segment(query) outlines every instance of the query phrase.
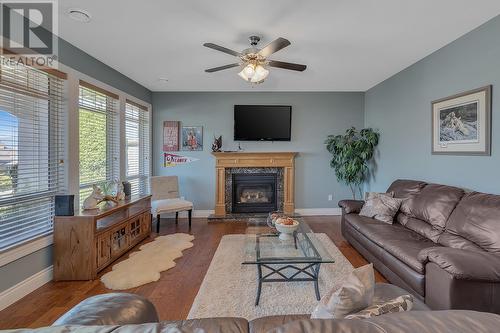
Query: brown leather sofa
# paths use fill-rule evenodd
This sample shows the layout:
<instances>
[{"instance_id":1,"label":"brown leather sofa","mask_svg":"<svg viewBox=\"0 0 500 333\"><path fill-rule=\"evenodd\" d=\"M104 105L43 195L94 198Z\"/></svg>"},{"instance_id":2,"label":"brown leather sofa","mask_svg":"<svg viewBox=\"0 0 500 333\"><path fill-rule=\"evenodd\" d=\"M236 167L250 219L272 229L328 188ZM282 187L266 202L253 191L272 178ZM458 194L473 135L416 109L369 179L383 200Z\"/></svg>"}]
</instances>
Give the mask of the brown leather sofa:
<instances>
[{"instance_id":1,"label":"brown leather sofa","mask_svg":"<svg viewBox=\"0 0 500 333\"><path fill-rule=\"evenodd\" d=\"M339 205L342 209L342 235L391 282L411 292L434 310L461 309L500 313L500 196L476 192L467 193L462 189L455 187L410 180L395 180L386 191L394 193L394 197L404 199L393 225L358 215L364 201L348 200L339 201Z\"/></svg>"},{"instance_id":2,"label":"brown leather sofa","mask_svg":"<svg viewBox=\"0 0 500 333\"><path fill-rule=\"evenodd\" d=\"M225 333L298 332L375 333L382 332L386 333L395 332L417 333L433 332L450 333L473 332L477 333L490 332L495 332L500 325L500 316L495 314L477 312L473 311L430 311L428 307L416 299L413 311L383 315L369 319L335 320L309 320L310 315L288 315L264 317L250 321L240 318L210 318L176 321L159 321L155 308L148 300L138 295L121 293L110 293L89 298L80 303L57 320L51 327L18 330L14 332L36 332L59 333L76 332L99 333L137 333L142 332L177 333L187 332L192 333ZM377 284L375 289L374 302L390 299L408 293L397 286L386 284Z\"/></svg>"}]
</instances>

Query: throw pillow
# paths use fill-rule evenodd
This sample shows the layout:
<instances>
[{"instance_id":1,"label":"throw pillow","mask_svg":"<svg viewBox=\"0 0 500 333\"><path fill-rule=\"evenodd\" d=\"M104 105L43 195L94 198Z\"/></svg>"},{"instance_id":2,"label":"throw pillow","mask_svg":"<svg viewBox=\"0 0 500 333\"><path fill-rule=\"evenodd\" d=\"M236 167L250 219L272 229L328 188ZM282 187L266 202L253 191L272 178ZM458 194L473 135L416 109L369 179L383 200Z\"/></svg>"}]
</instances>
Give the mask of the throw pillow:
<instances>
[{"instance_id":1,"label":"throw pillow","mask_svg":"<svg viewBox=\"0 0 500 333\"><path fill-rule=\"evenodd\" d=\"M386 193L375 193L367 193L367 198L359 214L360 216L364 216L373 218L380 221L391 224L393 223L394 216L396 215L403 200L403 199L394 198Z\"/></svg>"},{"instance_id":2,"label":"throw pillow","mask_svg":"<svg viewBox=\"0 0 500 333\"><path fill-rule=\"evenodd\" d=\"M369 264L354 270L347 278L341 287L337 290L333 289L321 299L319 303L313 311L311 315L311 319L339 319L350 313L359 311L371 305L373 299L375 282L373 264Z\"/></svg>"},{"instance_id":3,"label":"throw pillow","mask_svg":"<svg viewBox=\"0 0 500 333\"><path fill-rule=\"evenodd\" d=\"M370 306L363 310L356 313L345 316L345 319L361 319L375 317L383 314L399 312L408 311L412 310L413 304L413 296L409 295L403 295L380 304L375 304Z\"/></svg>"}]
</instances>

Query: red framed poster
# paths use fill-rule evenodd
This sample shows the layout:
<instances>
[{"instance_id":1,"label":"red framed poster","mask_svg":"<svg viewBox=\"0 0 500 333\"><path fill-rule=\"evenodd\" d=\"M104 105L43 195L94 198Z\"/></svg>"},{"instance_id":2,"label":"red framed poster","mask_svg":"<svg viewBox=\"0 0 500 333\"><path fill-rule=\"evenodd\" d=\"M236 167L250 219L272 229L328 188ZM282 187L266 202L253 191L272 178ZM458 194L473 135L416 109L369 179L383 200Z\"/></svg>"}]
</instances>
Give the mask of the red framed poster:
<instances>
[{"instance_id":1,"label":"red framed poster","mask_svg":"<svg viewBox=\"0 0 500 333\"><path fill-rule=\"evenodd\" d=\"M179 151L179 121L164 121L163 134L163 151Z\"/></svg>"}]
</instances>

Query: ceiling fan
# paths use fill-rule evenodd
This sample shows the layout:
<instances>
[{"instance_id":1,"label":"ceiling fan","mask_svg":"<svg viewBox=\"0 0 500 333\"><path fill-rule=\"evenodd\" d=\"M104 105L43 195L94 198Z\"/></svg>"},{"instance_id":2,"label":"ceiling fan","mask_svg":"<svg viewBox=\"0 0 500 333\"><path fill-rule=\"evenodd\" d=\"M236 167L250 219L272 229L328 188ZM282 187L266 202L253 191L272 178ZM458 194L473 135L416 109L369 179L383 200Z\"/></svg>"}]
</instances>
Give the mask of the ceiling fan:
<instances>
[{"instance_id":1,"label":"ceiling fan","mask_svg":"<svg viewBox=\"0 0 500 333\"><path fill-rule=\"evenodd\" d=\"M297 71L303 71L306 69L306 65L285 62L267 59L269 56L278 51L290 45L290 41L284 38L278 38L261 49L257 47L261 37L255 36L249 36L251 47L239 52L211 43L205 43L203 46L232 55L240 59L238 62L205 70L205 72L210 73L235 67L242 67L242 70L237 74L244 80L253 84L262 83L269 74L269 70L265 67L273 67Z\"/></svg>"}]
</instances>

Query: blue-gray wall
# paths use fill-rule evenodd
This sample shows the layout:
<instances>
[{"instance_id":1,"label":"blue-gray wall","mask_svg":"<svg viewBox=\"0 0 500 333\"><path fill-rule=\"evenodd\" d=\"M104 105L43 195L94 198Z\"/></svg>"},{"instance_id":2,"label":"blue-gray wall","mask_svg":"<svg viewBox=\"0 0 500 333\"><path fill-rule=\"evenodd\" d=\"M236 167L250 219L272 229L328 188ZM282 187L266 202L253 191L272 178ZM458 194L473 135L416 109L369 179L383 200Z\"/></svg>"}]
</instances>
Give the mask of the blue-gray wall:
<instances>
[{"instance_id":1,"label":"blue-gray wall","mask_svg":"<svg viewBox=\"0 0 500 333\"><path fill-rule=\"evenodd\" d=\"M200 93L195 92L165 93L153 92L153 166L155 175L179 175L181 194L194 202L195 209L205 210L214 208L215 184L215 162L210 150L214 135L223 135L223 150L236 150L238 144L233 141L233 108L235 104L276 104L292 106L292 142L242 142L242 147L248 151L292 151L300 153L296 158L296 197L296 208L320 208L337 207L336 203L340 198L349 197L350 193L346 186L339 185L329 164L329 155L323 143L327 135L341 133L351 126L361 127L363 123L363 93L322 92L280 93L263 92L223 93L214 92ZM163 167L162 144L162 126L164 120L174 120L181 121L183 125L202 125L204 132L204 150L200 152L180 152L180 154L200 159L189 164L168 168ZM328 201L328 194L333 194L333 201Z\"/></svg>"},{"instance_id":2,"label":"blue-gray wall","mask_svg":"<svg viewBox=\"0 0 500 333\"><path fill-rule=\"evenodd\" d=\"M384 191L395 178L417 179L459 186L491 193L500 193L500 179L498 175L500 156L498 141L500 128L500 60L500 15L434 53L366 92L365 97L365 125L380 129L381 135L375 178L368 185L369 190ZM431 155L431 101L489 84L493 84L492 135L492 156L457 156Z\"/></svg>"},{"instance_id":3,"label":"blue-gray wall","mask_svg":"<svg viewBox=\"0 0 500 333\"><path fill-rule=\"evenodd\" d=\"M146 102L151 103L151 91L117 71L96 59L62 39L59 39L59 61L67 66L71 67L80 72L90 76L138 98ZM5 290L11 287L42 270L52 265L52 246L49 246L19 259L8 264L0 267L0 292Z\"/></svg>"},{"instance_id":4,"label":"blue-gray wall","mask_svg":"<svg viewBox=\"0 0 500 333\"><path fill-rule=\"evenodd\" d=\"M151 103L151 91L143 86L124 75L116 70L105 64L76 47L61 38L58 38L59 43L58 44L59 61L64 64L78 71L116 88L146 102Z\"/></svg>"}]
</instances>

